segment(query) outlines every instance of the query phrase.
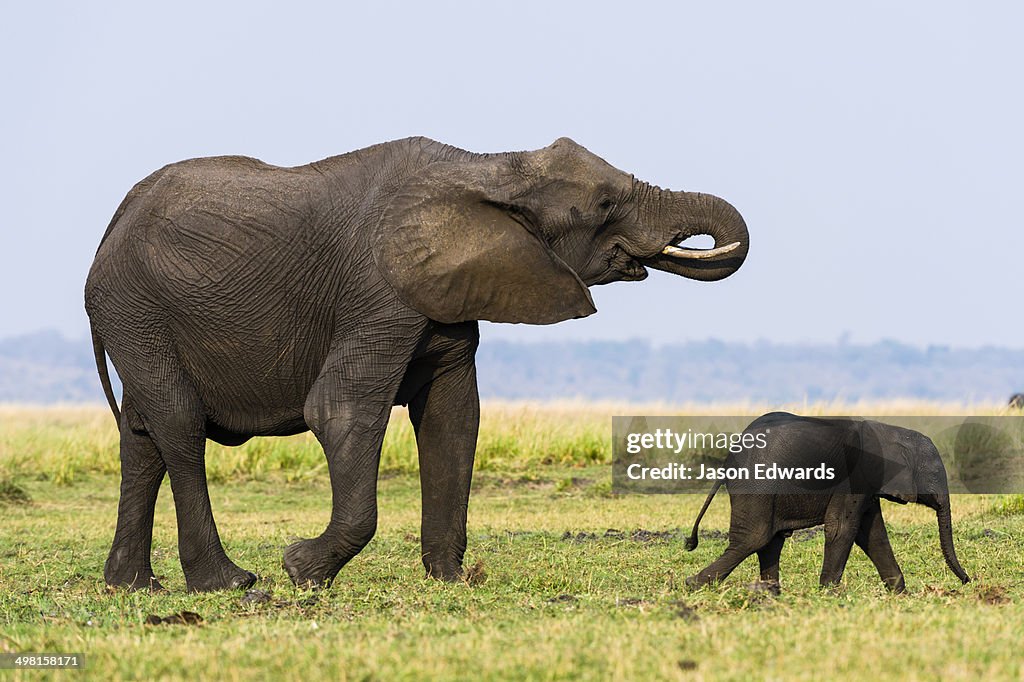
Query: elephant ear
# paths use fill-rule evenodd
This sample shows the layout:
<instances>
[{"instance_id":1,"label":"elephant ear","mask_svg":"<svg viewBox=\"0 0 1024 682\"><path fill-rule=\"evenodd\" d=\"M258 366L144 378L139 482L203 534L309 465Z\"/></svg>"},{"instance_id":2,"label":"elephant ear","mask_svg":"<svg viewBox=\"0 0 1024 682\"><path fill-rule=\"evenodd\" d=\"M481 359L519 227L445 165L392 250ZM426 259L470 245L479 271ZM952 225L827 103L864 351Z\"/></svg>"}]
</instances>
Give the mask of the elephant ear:
<instances>
[{"instance_id":1,"label":"elephant ear","mask_svg":"<svg viewBox=\"0 0 1024 682\"><path fill-rule=\"evenodd\" d=\"M918 490L914 475L914 453L910 443L903 438L901 429L865 420L862 427L861 443L862 453L862 464L870 467L866 478L871 480L870 490L877 490L878 495L894 502L902 503L917 502Z\"/></svg>"},{"instance_id":2,"label":"elephant ear","mask_svg":"<svg viewBox=\"0 0 1024 682\"><path fill-rule=\"evenodd\" d=\"M437 162L423 169L401 186L384 211L373 237L373 255L376 265L404 303L430 318L445 323L473 320L519 323L548 324L589 315L596 311L588 289L578 276L533 232L529 220L506 200L501 184L501 169L497 162Z\"/></svg>"}]
</instances>

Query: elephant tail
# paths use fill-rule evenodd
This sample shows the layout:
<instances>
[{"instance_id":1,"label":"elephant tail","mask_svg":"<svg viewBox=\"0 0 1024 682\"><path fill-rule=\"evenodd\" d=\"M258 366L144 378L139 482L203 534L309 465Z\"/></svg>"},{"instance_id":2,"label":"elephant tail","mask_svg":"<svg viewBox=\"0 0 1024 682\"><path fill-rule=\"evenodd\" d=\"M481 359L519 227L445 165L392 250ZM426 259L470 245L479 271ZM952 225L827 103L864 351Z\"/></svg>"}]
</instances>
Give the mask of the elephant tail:
<instances>
[{"instance_id":1,"label":"elephant tail","mask_svg":"<svg viewBox=\"0 0 1024 682\"><path fill-rule=\"evenodd\" d=\"M707 497L702 508L697 517L694 524L691 535L687 540L685 546L687 551L692 551L698 546L698 533L699 525L704 515L711 503L718 490L723 485L723 480L718 480L713 487Z\"/></svg>"},{"instance_id":2,"label":"elephant tail","mask_svg":"<svg viewBox=\"0 0 1024 682\"><path fill-rule=\"evenodd\" d=\"M119 429L120 429L121 417L120 411L112 387L108 370L104 347L101 339L95 329L92 327L91 332L94 354L98 372L104 392Z\"/></svg>"}]
</instances>

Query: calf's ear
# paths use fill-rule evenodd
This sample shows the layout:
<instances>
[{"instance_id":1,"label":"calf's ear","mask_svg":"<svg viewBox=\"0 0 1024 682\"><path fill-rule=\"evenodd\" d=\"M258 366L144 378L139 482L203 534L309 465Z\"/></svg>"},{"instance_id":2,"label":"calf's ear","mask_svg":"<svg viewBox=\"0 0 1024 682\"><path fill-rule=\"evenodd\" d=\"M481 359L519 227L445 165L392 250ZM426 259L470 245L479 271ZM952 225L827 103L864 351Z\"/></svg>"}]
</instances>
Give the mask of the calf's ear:
<instances>
[{"instance_id":1,"label":"calf's ear","mask_svg":"<svg viewBox=\"0 0 1024 682\"><path fill-rule=\"evenodd\" d=\"M870 492L875 489L879 496L900 503L916 502L919 494L917 483L914 474L914 455L910 443L901 437L901 430L887 425L869 421L863 421L860 428L859 445L861 459L860 464L860 481L867 489L859 492Z\"/></svg>"}]
</instances>

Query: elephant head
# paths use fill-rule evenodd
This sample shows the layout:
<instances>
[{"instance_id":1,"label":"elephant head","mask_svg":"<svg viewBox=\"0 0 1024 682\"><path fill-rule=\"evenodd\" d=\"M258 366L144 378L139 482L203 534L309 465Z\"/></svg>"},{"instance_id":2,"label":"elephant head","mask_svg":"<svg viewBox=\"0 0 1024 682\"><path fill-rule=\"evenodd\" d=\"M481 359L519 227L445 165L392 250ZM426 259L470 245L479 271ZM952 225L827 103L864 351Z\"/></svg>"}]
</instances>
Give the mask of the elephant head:
<instances>
[{"instance_id":1,"label":"elephant head","mask_svg":"<svg viewBox=\"0 0 1024 682\"><path fill-rule=\"evenodd\" d=\"M864 454L882 476L878 490L881 497L903 504L914 501L936 511L939 530L940 545L946 564L963 583L969 582L969 577L958 561L954 548L951 523L950 498L946 471L939 452L931 439L919 432L876 422L864 422L863 441Z\"/></svg>"},{"instance_id":2,"label":"elephant head","mask_svg":"<svg viewBox=\"0 0 1024 682\"><path fill-rule=\"evenodd\" d=\"M722 279L739 269L749 249L747 229L741 216L728 202L707 194L670 191L636 180L565 137L546 148L529 152L478 155L461 152L429 163L403 182L383 211L373 238L374 261L404 303L430 318L447 323L475 320L545 324L592 314L595 310L587 287L617 281L643 280L649 267L704 281ZM711 235L716 246L706 250L684 248L680 243L695 235Z\"/></svg>"}]
</instances>

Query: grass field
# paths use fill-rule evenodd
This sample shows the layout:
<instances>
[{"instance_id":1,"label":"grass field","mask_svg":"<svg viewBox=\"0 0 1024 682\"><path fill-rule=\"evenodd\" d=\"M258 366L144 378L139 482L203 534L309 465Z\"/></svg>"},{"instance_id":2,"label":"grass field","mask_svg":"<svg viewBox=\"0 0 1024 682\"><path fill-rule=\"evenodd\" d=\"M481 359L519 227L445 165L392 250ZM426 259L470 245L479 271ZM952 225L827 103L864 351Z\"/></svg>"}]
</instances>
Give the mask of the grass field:
<instances>
[{"instance_id":1,"label":"grass field","mask_svg":"<svg viewBox=\"0 0 1024 682\"><path fill-rule=\"evenodd\" d=\"M325 592L294 589L280 566L282 550L293 536L313 536L326 524L331 499L322 455L312 438L258 439L238 448L209 447L208 465L214 509L227 550L238 564L262 576L256 587L270 595L266 601L244 604L241 593L187 595L177 556L173 509L168 483L160 495L154 540L154 568L170 593L155 595L106 590L101 571L113 532L119 483L114 422L105 408L0 408L0 652L72 652L85 654L85 671L1 671L1 679L334 679L350 680L491 679L1022 679L1024 670L1024 496L955 496L953 503L955 538L961 562L975 581L962 587L941 560L934 514L925 508L882 503L894 549L907 577L908 594L888 595L867 558L855 548L841 589L823 592L816 584L824 546L821 532L798 533L787 543L782 560L783 595L775 597L753 590L757 559L750 558L723 585L691 593L682 582L721 553L728 524L728 496L719 495L701 526L705 534L697 550L688 554L682 544L704 497L616 495L610 493L611 414L761 414L767 406L633 406L563 404L555 405L485 405L470 512L467 566L475 566L473 584L446 584L424 580L418 554L419 496L412 432L397 409L383 453L378 535ZM813 414L993 414L995 407L888 403L884 405L796 405L792 410ZM146 624L149 615L168 616L185 611L201 615L199 624Z\"/></svg>"}]
</instances>

